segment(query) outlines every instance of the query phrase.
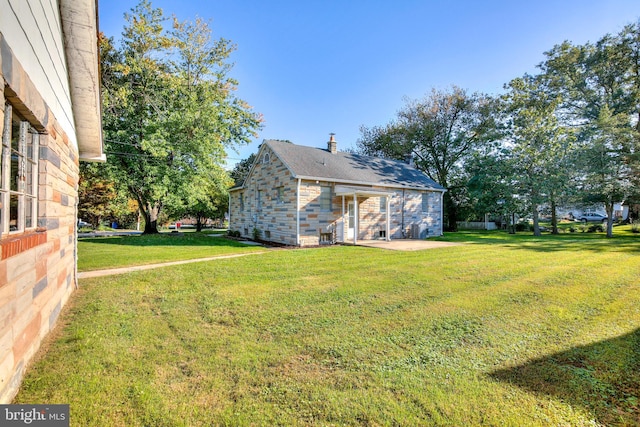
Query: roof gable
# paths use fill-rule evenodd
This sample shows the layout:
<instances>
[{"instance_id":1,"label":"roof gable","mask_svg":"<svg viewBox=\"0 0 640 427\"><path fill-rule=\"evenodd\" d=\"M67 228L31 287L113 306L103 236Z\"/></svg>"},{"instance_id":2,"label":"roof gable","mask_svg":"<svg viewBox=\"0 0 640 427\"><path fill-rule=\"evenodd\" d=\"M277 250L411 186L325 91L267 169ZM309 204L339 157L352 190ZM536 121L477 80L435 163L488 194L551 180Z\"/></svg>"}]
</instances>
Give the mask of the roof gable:
<instances>
[{"instance_id":1,"label":"roof gable","mask_svg":"<svg viewBox=\"0 0 640 427\"><path fill-rule=\"evenodd\" d=\"M269 146L274 154L285 164L295 178L322 180L334 182L391 187L426 189L445 191L445 189L413 166L398 161L343 152L331 153L327 150L313 147L303 146L276 140L265 140L263 144Z\"/></svg>"}]
</instances>

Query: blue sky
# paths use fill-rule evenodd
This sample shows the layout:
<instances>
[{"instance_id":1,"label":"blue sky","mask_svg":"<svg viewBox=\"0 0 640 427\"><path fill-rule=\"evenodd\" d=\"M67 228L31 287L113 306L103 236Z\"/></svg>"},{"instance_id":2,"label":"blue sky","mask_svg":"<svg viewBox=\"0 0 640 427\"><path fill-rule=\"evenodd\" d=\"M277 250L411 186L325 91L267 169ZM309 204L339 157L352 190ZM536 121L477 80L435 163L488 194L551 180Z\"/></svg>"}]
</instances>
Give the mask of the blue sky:
<instances>
[{"instance_id":1,"label":"blue sky","mask_svg":"<svg viewBox=\"0 0 640 427\"><path fill-rule=\"evenodd\" d=\"M352 0L335 1L163 0L152 0L153 6L162 8L166 15L174 14L181 20L199 17L209 20L215 37L229 39L238 45L230 60L235 64L231 75L239 81L238 95L264 116L264 127L252 144L240 148L239 152L229 151L229 166L255 152L262 139L287 139L302 145L326 147L330 132L335 132L339 150L355 146L360 126L382 125L390 121L405 103L405 98L422 98L434 88L445 89L455 84L472 92L501 93L503 84L526 73L536 73L536 67L544 58L543 53L564 40L579 44L596 40L607 33L616 33L624 26L640 18L640 0L538 0L468 1ZM108 36L119 38L124 24L123 15L137 4L137 0L99 0L100 29Z\"/></svg>"}]
</instances>

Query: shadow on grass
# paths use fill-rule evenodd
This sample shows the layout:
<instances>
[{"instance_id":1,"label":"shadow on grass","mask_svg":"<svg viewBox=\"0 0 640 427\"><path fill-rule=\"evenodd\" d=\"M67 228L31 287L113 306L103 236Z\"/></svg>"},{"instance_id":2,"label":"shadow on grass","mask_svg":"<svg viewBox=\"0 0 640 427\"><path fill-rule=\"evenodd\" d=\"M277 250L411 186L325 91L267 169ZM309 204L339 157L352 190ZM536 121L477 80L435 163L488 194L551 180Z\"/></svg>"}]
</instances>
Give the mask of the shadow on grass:
<instances>
[{"instance_id":1,"label":"shadow on grass","mask_svg":"<svg viewBox=\"0 0 640 427\"><path fill-rule=\"evenodd\" d=\"M490 375L493 379L513 384L537 394L552 396L572 405L585 407L602 425L640 425L640 328L629 334L585 346L576 347L569 350L531 361L520 366L494 371Z\"/></svg>"},{"instance_id":2,"label":"shadow on grass","mask_svg":"<svg viewBox=\"0 0 640 427\"><path fill-rule=\"evenodd\" d=\"M234 240L225 237L210 234L188 233L161 233L150 235L139 235L104 237L98 237L82 238L78 240L94 244L100 244L137 247L170 246L187 246L244 247L248 246Z\"/></svg>"}]
</instances>

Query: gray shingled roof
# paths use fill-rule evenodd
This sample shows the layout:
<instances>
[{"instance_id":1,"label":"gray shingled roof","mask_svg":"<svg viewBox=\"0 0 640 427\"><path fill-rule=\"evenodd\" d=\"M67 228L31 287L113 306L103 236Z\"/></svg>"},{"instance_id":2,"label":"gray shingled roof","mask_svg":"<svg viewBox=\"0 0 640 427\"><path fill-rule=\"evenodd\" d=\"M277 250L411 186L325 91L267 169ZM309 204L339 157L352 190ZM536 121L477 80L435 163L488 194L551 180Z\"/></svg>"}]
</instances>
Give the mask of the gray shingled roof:
<instances>
[{"instance_id":1,"label":"gray shingled roof","mask_svg":"<svg viewBox=\"0 0 640 427\"><path fill-rule=\"evenodd\" d=\"M325 180L334 182L391 187L445 190L443 187L409 164L397 161L343 152L332 153L325 149L298 145L286 142L274 140L265 140L264 144L270 147L273 151L285 164L296 178Z\"/></svg>"}]
</instances>

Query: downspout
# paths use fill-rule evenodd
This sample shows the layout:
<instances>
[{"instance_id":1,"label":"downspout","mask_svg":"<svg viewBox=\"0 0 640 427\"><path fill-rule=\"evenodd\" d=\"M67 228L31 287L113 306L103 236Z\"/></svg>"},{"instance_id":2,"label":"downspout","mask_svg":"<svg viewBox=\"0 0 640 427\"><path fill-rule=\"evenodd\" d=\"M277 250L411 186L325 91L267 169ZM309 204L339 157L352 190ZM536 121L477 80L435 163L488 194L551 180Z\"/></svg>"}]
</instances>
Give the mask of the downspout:
<instances>
[{"instance_id":1,"label":"downspout","mask_svg":"<svg viewBox=\"0 0 640 427\"><path fill-rule=\"evenodd\" d=\"M357 245L357 237L359 229L359 216L357 198L357 194L355 191L353 196L354 200L354 237L353 239L354 245Z\"/></svg>"},{"instance_id":2,"label":"downspout","mask_svg":"<svg viewBox=\"0 0 640 427\"><path fill-rule=\"evenodd\" d=\"M390 218L391 214L390 205L390 196L385 196L386 202L386 229L385 233L386 241L390 241L391 240L390 235Z\"/></svg>"},{"instance_id":3,"label":"downspout","mask_svg":"<svg viewBox=\"0 0 640 427\"><path fill-rule=\"evenodd\" d=\"M444 191L442 191L441 194L441 199L440 203L441 207L440 218L440 223L441 227L440 236L444 235L443 234L443 229L444 211L443 201L444 195Z\"/></svg>"},{"instance_id":4,"label":"downspout","mask_svg":"<svg viewBox=\"0 0 640 427\"><path fill-rule=\"evenodd\" d=\"M300 247L300 192L301 180L299 177L297 182L296 201L296 245Z\"/></svg>"},{"instance_id":5,"label":"downspout","mask_svg":"<svg viewBox=\"0 0 640 427\"><path fill-rule=\"evenodd\" d=\"M228 193L228 229L232 228L231 227L231 195L229 191Z\"/></svg>"},{"instance_id":6,"label":"downspout","mask_svg":"<svg viewBox=\"0 0 640 427\"><path fill-rule=\"evenodd\" d=\"M403 187L402 194L402 200L401 219L401 234L403 238L406 238L405 227L404 217L405 213L405 190Z\"/></svg>"},{"instance_id":7,"label":"downspout","mask_svg":"<svg viewBox=\"0 0 640 427\"><path fill-rule=\"evenodd\" d=\"M348 227L348 217L345 221L345 197L343 193L342 198L342 228L341 233L342 239L341 239L343 244L344 243L346 239L345 238L345 223L346 222Z\"/></svg>"},{"instance_id":8,"label":"downspout","mask_svg":"<svg viewBox=\"0 0 640 427\"><path fill-rule=\"evenodd\" d=\"M78 274L78 228L79 220L78 222L79 202L79 183L75 185L76 195L75 205L74 209L75 211L74 240L74 275L75 289L79 289Z\"/></svg>"}]
</instances>

